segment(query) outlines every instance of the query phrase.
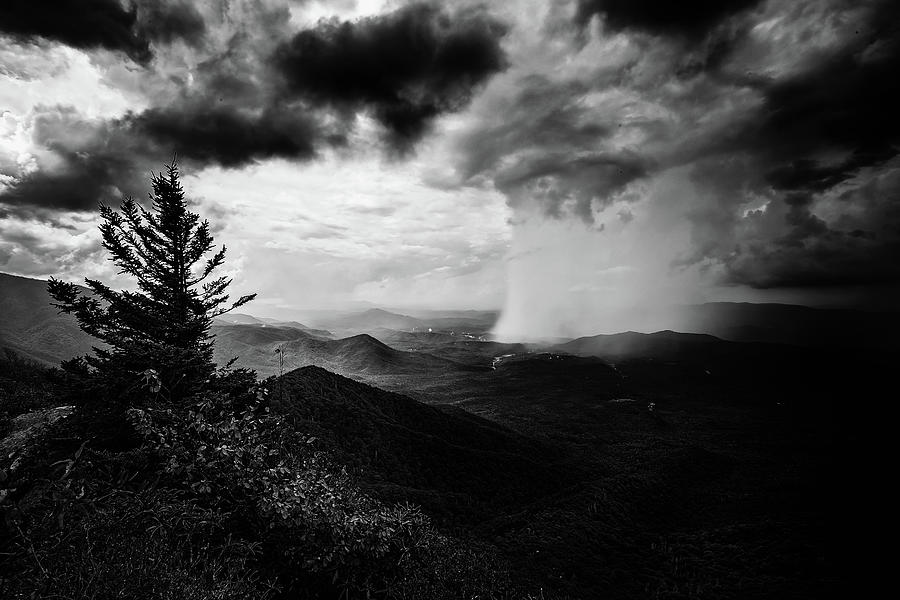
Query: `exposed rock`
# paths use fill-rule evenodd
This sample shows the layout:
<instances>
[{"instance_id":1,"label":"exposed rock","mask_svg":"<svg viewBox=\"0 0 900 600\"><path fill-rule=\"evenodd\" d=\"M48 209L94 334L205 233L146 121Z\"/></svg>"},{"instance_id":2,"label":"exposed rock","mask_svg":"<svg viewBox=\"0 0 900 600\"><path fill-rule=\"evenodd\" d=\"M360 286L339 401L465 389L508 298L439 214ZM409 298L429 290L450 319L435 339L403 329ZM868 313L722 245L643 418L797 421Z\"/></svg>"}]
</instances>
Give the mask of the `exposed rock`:
<instances>
[{"instance_id":1,"label":"exposed rock","mask_svg":"<svg viewBox=\"0 0 900 600\"><path fill-rule=\"evenodd\" d=\"M73 406L61 406L19 415L12 420L11 432L0 441L0 482L5 481L14 473L31 450L39 443L55 424L71 415L75 410Z\"/></svg>"}]
</instances>

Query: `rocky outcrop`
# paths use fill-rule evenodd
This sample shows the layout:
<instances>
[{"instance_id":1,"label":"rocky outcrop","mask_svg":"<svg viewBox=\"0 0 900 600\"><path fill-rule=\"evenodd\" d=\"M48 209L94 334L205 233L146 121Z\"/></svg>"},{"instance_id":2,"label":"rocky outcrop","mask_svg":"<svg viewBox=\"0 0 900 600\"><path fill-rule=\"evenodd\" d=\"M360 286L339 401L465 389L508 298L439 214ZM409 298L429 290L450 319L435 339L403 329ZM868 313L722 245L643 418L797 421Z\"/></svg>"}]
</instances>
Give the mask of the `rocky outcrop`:
<instances>
[{"instance_id":1,"label":"rocky outcrop","mask_svg":"<svg viewBox=\"0 0 900 600\"><path fill-rule=\"evenodd\" d=\"M63 406L24 414L16 417L12 420L10 433L0 441L0 504L8 495L7 485L14 477L21 466L52 430L56 424L70 416L74 411L74 406Z\"/></svg>"}]
</instances>

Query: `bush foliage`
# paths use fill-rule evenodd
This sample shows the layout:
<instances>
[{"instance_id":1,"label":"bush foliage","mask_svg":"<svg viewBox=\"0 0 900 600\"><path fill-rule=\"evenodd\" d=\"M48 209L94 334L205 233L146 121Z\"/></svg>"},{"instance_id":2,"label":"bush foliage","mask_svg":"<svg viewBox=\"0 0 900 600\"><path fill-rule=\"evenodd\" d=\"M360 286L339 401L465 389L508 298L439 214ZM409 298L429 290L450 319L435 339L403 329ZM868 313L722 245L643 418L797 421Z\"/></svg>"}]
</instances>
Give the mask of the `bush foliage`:
<instances>
[{"instance_id":1,"label":"bush foliage","mask_svg":"<svg viewBox=\"0 0 900 600\"><path fill-rule=\"evenodd\" d=\"M365 494L346 471L334 463L312 437L286 426L281 416L269 412L261 398L245 407L223 395L210 395L185 411L167 407L131 409L128 416L144 439L143 447L127 451L81 449L71 459L71 446L65 451L48 447L42 461L30 467L30 481L16 482L25 492L5 507L8 541L1 550L9 556L3 570L22 573L0 582L0 590L8 597L118 598L123 597L172 598L505 598L522 597L494 549L441 533L417 506L385 503Z\"/></svg>"},{"instance_id":2,"label":"bush foliage","mask_svg":"<svg viewBox=\"0 0 900 600\"><path fill-rule=\"evenodd\" d=\"M513 587L499 560L488 552L477 552L460 541L439 533L419 508L404 504L387 505L362 492L350 476L317 447L316 439L287 427L282 417L269 412L262 401L236 412L228 402L218 398L203 401L186 413L169 409L131 411L133 420L159 457L172 482L190 491L205 505L227 513L241 535L260 539L265 571L277 581L281 590L316 590L325 595L452 598L465 597L500 597L512 591Z\"/></svg>"}]
</instances>

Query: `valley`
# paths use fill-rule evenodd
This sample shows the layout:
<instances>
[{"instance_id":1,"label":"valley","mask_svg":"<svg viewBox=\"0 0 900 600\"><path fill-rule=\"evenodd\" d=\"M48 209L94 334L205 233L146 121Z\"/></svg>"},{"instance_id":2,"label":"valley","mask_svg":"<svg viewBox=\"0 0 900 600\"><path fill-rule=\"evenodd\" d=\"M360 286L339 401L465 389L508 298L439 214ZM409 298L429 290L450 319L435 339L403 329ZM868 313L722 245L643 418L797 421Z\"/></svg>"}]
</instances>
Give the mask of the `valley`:
<instances>
[{"instance_id":1,"label":"valley","mask_svg":"<svg viewBox=\"0 0 900 600\"><path fill-rule=\"evenodd\" d=\"M286 370L304 362L432 407L447 415L471 415L541 448L510 450L518 458L530 457L526 467L509 464L494 454L472 456L473 444L461 429L444 429L441 445L371 455L359 474L382 498L415 500L450 527L463 525L498 547L543 586L575 598L624 598L647 597L752 598L825 596L841 582L832 567L836 558L824 536L846 497L830 492L823 465L845 465L860 422L838 414L840 403L874 388L890 354L842 353L759 342L730 342L708 335L668 332L599 336L549 344L512 344L471 339L454 332L382 330L341 339L314 339L300 331L256 331L223 327L218 334L217 357L239 356L238 363L272 374L276 347L284 351ZM394 465L413 460L431 465L428 472L398 479ZM393 446L380 434L354 431L354 443ZM394 413L391 426L421 432L420 418L401 419ZM302 367L284 376L286 388L309 377L311 367ZM287 402L299 408L311 396L286 392Z\"/></svg>"},{"instance_id":2,"label":"valley","mask_svg":"<svg viewBox=\"0 0 900 600\"><path fill-rule=\"evenodd\" d=\"M231 313L213 323L216 362L255 370L268 384L271 407L299 430L311 433L372 495L387 502L410 502L422 507L440 527L497 548L523 581L563 598L822 598L845 581L834 565L852 562L844 546L836 547L825 534L847 506L855 506L851 488L834 489L828 472L845 473L860 459L864 414L841 409L875 394L896 353L876 347L804 347L783 343L726 340L707 333L635 332L540 342L507 343L490 339L491 315L427 315L423 318L372 310L348 315L322 314L281 321ZM59 344L36 345L43 339L25 333L4 333L3 346L17 352L23 339L34 339L25 356L52 361ZM48 332L71 331L71 326L42 308L26 326ZM63 349L70 356L90 345L90 339L81 340Z\"/></svg>"}]
</instances>

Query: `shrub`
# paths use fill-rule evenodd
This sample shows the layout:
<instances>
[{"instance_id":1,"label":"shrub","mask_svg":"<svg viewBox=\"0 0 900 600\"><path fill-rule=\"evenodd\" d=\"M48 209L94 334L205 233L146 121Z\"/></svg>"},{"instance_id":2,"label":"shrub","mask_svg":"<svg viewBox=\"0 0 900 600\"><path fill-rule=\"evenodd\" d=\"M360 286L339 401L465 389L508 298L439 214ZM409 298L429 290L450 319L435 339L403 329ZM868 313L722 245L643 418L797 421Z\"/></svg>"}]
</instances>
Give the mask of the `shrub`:
<instances>
[{"instance_id":1,"label":"shrub","mask_svg":"<svg viewBox=\"0 0 900 600\"><path fill-rule=\"evenodd\" d=\"M54 485L43 494L50 510L34 510L18 527L19 577L0 584L0 596L12 598L82 598L86 599L141 598L165 600L188 598L200 600L262 600L270 595L246 566L247 559L253 554L254 545L230 539L225 533L225 520L222 514L200 507L170 490L156 490L132 493L119 490L97 498L82 488L73 495L65 485Z\"/></svg>"},{"instance_id":2,"label":"shrub","mask_svg":"<svg viewBox=\"0 0 900 600\"><path fill-rule=\"evenodd\" d=\"M336 469L322 452L315 450L314 439L287 430L280 419L256 405L235 414L228 403L206 400L185 414L168 409L131 412L138 428L165 459L165 471L210 505L227 508L247 532L265 530L270 558L282 573L327 574L331 581L345 589L373 589L376 579L396 565L418 529L427 525L425 517L416 509L406 506L387 507L363 494L344 471Z\"/></svg>"},{"instance_id":3,"label":"shrub","mask_svg":"<svg viewBox=\"0 0 900 600\"><path fill-rule=\"evenodd\" d=\"M276 579L282 590L324 596L464 598L504 597L513 586L499 559L436 531L420 509L405 504L387 505L363 493L343 469L338 469L316 445L315 439L287 428L281 419L258 403L238 412L223 398L205 400L187 412L168 409L131 410L132 420L164 462L164 469L173 482L191 491L205 505L228 513L233 531L261 542L256 564L260 571Z\"/></svg>"}]
</instances>

